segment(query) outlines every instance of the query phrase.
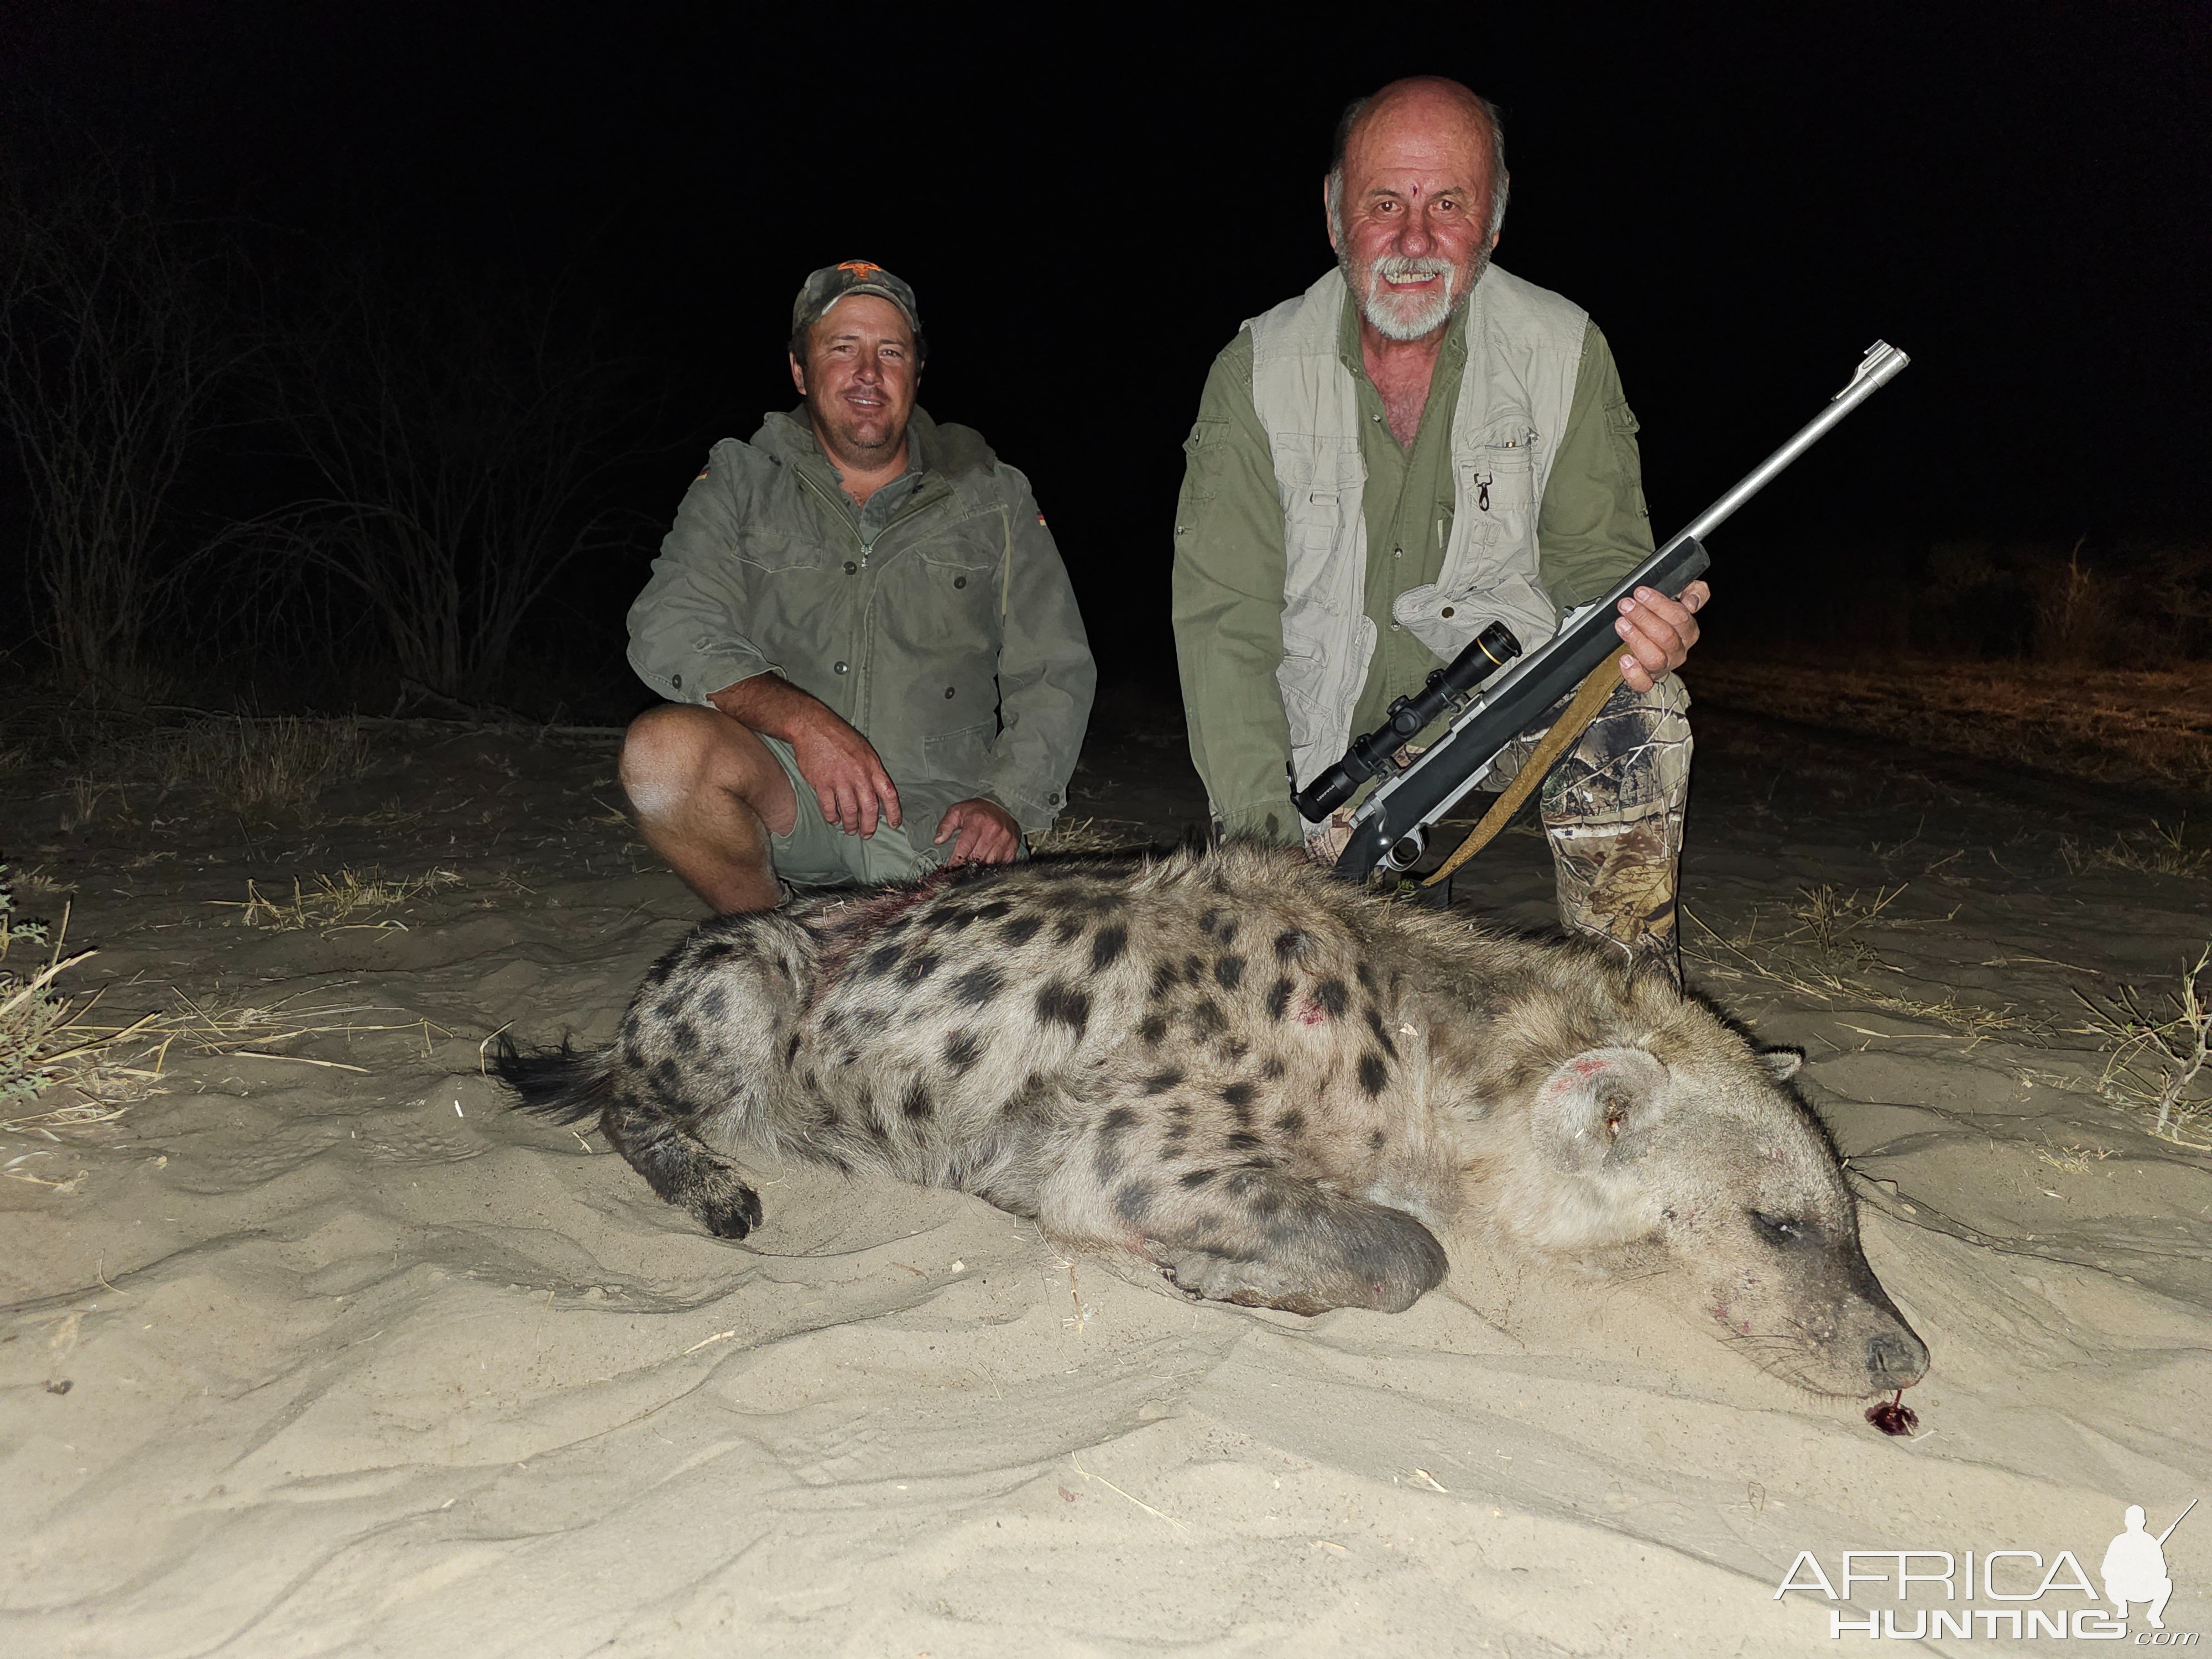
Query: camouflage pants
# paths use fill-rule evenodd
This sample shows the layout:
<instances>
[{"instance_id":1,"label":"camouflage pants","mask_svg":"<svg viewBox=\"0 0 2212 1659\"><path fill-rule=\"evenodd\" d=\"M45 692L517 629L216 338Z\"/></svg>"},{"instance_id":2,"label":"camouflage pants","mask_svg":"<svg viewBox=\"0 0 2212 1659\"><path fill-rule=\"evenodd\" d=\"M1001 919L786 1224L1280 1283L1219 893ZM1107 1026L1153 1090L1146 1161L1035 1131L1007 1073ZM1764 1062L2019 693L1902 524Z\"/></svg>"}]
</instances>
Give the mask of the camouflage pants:
<instances>
[{"instance_id":1,"label":"camouflage pants","mask_svg":"<svg viewBox=\"0 0 2212 1659\"><path fill-rule=\"evenodd\" d=\"M1632 959L1655 960L1679 981L1680 976L1676 926L1676 890L1693 741L1686 718L1690 696L1678 678L1668 674L1647 694L1620 685L1580 740L1556 765L1542 786L1540 812L1554 858L1559 908L1566 927L1620 949ZM1537 742L1565 706L1564 700L1500 754L1487 781L1500 787L1510 782Z\"/></svg>"}]
</instances>

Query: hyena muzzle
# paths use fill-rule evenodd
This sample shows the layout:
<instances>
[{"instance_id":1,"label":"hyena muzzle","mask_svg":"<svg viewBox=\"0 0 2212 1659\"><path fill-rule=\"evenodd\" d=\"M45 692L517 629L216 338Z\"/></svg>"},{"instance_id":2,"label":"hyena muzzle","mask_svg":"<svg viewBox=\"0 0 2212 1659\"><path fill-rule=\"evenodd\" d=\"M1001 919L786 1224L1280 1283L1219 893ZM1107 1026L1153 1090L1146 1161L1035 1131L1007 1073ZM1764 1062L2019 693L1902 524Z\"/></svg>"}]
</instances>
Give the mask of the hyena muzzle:
<instances>
[{"instance_id":1,"label":"hyena muzzle","mask_svg":"<svg viewBox=\"0 0 2212 1659\"><path fill-rule=\"evenodd\" d=\"M1340 1306L1399 1311L1442 1280L1448 1261L1437 1235L1468 1231L1595 1267L1668 1266L1711 1316L1769 1370L1816 1392L1861 1395L1917 1382L1928 1355L1864 1261L1853 1202L1825 1133L1784 1085L1796 1056L1762 1054L1661 974L1625 968L1593 947L1510 939L1333 881L1297 854L1237 846L1158 860L1048 862L942 872L913 887L830 898L704 923L653 965L605 1051L501 1052L497 1068L530 1109L568 1122L591 1118L660 1195L733 1239L761 1224L761 1200L729 1153L738 1146L971 1193L1065 1239L1140 1251L1189 1295L1310 1314Z\"/></svg>"}]
</instances>

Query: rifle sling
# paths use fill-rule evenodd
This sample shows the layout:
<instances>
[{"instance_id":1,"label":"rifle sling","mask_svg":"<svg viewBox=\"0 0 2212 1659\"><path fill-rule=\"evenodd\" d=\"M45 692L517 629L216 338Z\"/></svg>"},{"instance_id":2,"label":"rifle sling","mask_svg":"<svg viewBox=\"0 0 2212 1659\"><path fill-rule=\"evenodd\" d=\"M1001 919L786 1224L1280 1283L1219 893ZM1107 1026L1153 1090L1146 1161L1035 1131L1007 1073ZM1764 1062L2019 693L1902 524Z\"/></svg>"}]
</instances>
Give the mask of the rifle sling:
<instances>
[{"instance_id":1,"label":"rifle sling","mask_svg":"<svg viewBox=\"0 0 2212 1659\"><path fill-rule=\"evenodd\" d=\"M1508 787L1455 851L1422 884L1425 888L1440 884L1492 841L1564 755L1583 736L1620 683L1617 653L1609 653L1577 689L1564 712L1538 743Z\"/></svg>"}]
</instances>

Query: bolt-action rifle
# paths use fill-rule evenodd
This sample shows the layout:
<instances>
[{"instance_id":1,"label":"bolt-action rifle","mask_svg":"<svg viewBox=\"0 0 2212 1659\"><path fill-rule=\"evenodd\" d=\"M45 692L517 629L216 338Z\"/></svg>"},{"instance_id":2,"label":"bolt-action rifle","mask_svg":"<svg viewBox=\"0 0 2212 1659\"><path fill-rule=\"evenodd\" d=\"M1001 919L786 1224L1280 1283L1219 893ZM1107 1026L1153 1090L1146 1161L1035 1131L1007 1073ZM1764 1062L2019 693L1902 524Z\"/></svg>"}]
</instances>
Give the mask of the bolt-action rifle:
<instances>
[{"instance_id":1,"label":"bolt-action rifle","mask_svg":"<svg viewBox=\"0 0 2212 1659\"><path fill-rule=\"evenodd\" d=\"M1702 540L1911 361L1904 352L1879 340L1869 349L1850 383L1812 420L1601 599L1568 612L1553 638L1524 657L1520 641L1501 623L1493 623L1449 665L1429 674L1422 691L1393 702L1384 725L1355 739L1345 754L1292 798L1306 820L1321 823L1370 778L1382 779L1353 816L1352 837L1334 867L1340 877L1364 883L1382 870L1406 872L1421 857L1431 827L1485 779L1501 751L1571 693L1571 702L1488 814L1429 883L1440 881L1491 839L1593 720L1620 681L1618 662L1623 646L1613 627L1619 601L1643 586L1676 598L1710 563ZM1442 737L1404 766L1393 758L1408 740L1448 714L1451 721Z\"/></svg>"}]
</instances>

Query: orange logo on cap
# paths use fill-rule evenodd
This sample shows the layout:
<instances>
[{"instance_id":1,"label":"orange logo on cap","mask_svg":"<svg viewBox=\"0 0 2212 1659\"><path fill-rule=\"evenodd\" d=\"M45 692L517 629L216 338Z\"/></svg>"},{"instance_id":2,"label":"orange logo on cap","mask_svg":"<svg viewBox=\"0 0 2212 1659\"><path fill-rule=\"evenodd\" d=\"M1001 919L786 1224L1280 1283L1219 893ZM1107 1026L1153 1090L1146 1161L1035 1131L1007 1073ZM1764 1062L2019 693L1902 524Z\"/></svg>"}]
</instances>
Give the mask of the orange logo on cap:
<instances>
[{"instance_id":1,"label":"orange logo on cap","mask_svg":"<svg viewBox=\"0 0 2212 1659\"><path fill-rule=\"evenodd\" d=\"M880 271L883 268L872 262L856 260L840 263L836 269L850 274L857 280L863 280Z\"/></svg>"}]
</instances>

